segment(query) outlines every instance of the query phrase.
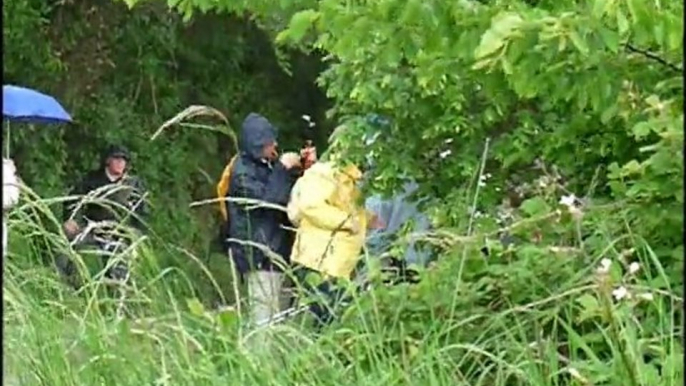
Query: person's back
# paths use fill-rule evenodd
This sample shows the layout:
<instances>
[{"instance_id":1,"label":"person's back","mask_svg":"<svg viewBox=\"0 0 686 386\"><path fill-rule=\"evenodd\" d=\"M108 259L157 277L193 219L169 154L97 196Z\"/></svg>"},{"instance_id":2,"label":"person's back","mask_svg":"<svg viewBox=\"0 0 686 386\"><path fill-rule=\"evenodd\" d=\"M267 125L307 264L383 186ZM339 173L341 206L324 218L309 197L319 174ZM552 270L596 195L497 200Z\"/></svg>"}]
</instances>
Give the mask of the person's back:
<instances>
[{"instance_id":1,"label":"person's back","mask_svg":"<svg viewBox=\"0 0 686 386\"><path fill-rule=\"evenodd\" d=\"M359 259L363 244L369 219L363 208L356 204L360 193L355 184L361 178L361 172L354 166L341 167L331 162L319 162L311 167L297 183L288 206L289 217L298 227L292 254L292 260L305 268L317 271L327 276L343 279L348 279Z\"/></svg>"},{"instance_id":2,"label":"person's back","mask_svg":"<svg viewBox=\"0 0 686 386\"><path fill-rule=\"evenodd\" d=\"M330 135L328 155L323 156L328 161L318 162L308 169L294 187L288 207L288 216L297 227L296 238L290 260L295 264L297 279L305 290L319 300L312 303L308 308L316 318L316 328L321 328L332 321L339 305L344 302L345 287L338 284L350 281L354 268L360 260L367 229L381 226L375 216L365 210L359 203L361 192L357 185L361 181L362 173L356 166L341 159L336 150L336 143L341 133L345 131L345 126L340 126ZM311 274L319 275L321 280L318 285L314 285L306 278Z\"/></svg>"}]
</instances>

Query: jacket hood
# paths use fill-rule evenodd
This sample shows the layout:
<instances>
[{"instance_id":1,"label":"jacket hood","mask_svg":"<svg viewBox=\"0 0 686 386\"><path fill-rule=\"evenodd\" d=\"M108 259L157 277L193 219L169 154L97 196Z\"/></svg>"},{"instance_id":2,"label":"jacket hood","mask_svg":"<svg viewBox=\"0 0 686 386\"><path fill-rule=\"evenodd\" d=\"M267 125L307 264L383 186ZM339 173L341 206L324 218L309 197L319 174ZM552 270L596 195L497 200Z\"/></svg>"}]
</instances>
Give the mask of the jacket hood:
<instances>
[{"instance_id":1,"label":"jacket hood","mask_svg":"<svg viewBox=\"0 0 686 386\"><path fill-rule=\"evenodd\" d=\"M242 124L241 131L241 135L239 143L239 150L244 153L255 159L262 159L262 148L270 142L277 141L276 129L264 116L254 113L250 113L245 119Z\"/></svg>"}]
</instances>

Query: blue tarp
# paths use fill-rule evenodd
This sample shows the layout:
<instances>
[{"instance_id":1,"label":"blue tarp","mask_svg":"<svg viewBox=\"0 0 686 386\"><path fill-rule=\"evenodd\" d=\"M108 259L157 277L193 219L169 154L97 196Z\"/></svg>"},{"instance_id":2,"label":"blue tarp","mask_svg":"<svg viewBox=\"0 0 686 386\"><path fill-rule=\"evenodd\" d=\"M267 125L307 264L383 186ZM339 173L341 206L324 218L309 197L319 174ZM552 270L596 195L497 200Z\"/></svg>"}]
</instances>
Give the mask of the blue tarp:
<instances>
[{"instance_id":1,"label":"blue tarp","mask_svg":"<svg viewBox=\"0 0 686 386\"><path fill-rule=\"evenodd\" d=\"M396 235L408 221L413 221L412 232L424 232L430 229L430 222L427 216L420 212L417 207L417 202L412 202L409 196L419 187L413 181L405 184L403 192L389 199L384 199L379 195L368 198L365 203L366 209L375 213L386 225L384 229L375 230L370 233L367 240L367 249L371 255L379 255L388 249ZM416 245L416 240L411 236L404 255L405 261L409 264L426 265L430 259L430 254Z\"/></svg>"}]
</instances>

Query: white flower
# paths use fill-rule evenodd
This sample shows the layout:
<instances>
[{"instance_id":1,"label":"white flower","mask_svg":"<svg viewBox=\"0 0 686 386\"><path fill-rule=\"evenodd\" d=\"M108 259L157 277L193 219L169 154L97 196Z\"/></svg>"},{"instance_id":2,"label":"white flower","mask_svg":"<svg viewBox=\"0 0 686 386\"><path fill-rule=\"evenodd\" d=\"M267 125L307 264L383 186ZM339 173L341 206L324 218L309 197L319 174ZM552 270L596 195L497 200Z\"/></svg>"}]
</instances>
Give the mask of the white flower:
<instances>
[{"instance_id":1,"label":"white flower","mask_svg":"<svg viewBox=\"0 0 686 386\"><path fill-rule=\"evenodd\" d=\"M453 142L453 138L448 138L450 139L447 139L443 142L446 144L451 144Z\"/></svg>"},{"instance_id":2,"label":"white flower","mask_svg":"<svg viewBox=\"0 0 686 386\"><path fill-rule=\"evenodd\" d=\"M574 206L574 205L577 199L575 195L574 194L570 194L572 195L564 196L561 198L559 203L562 205L566 206L569 208L575 207Z\"/></svg>"},{"instance_id":3,"label":"white flower","mask_svg":"<svg viewBox=\"0 0 686 386\"><path fill-rule=\"evenodd\" d=\"M610 259L604 258L603 258L600 263L600 267L598 267L597 272L603 274L608 273L612 262Z\"/></svg>"},{"instance_id":4,"label":"white flower","mask_svg":"<svg viewBox=\"0 0 686 386\"><path fill-rule=\"evenodd\" d=\"M479 181L478 184L479 187L485 187L486 185L487 184L483 181Z\"/></svg>"},{"instance_id":5,"label":"white flower","mask_svg":"<svg viewBox=\"0 0 686 386\"><path fill-rule=\"evenodd\" d=\"M440 153L439 156L441 159L445 159L447 157L452 154L452 151L449 149Z\"/></svg>"},{"instance_id":6,"label":"white flower","mask_svg":"<svg viewBox=\"0 0 686 386\"><path fill-rule=\"evenodd\" d=\"M631 297L630 293L628 291L625 287L621 286L612 291L612 293L613 297L618 301L619 301L625 298L630 299Z\"/></svg>"},{"instance_id":7,"label":"white flower","mask_svg":"<svg viewBox=\"0 0 686 386\"><path fill-rule=\"evenodd\" d=\"M629 266L629 270L630 274L634 274L639 271L640 267L640 264L637 262L632 262Z\"/></svg>"},{"instance_id":8,"label":"white flower","mask_svg":"<svg viewBox=\"0 0 686 386\"><path fill-rule=\"evenodd\" d=\"M650 301L652 301L654 298L652 293L641 293L643 294L639 294L638 297L643 300Z\"/></svg>"},{"instance_id":9,"label":"white flower","mask_svg":"<svg viewBox=\"0 0 686 386\"><path fill-rule=\"evenodd\" d=\"M571 195L561 197L560 201L559 203L567 207L570 214L577 220L581 219L583 213L580 208L575 205L578 199L574 194L569 194Z\"/></svg>"}]
</instances>

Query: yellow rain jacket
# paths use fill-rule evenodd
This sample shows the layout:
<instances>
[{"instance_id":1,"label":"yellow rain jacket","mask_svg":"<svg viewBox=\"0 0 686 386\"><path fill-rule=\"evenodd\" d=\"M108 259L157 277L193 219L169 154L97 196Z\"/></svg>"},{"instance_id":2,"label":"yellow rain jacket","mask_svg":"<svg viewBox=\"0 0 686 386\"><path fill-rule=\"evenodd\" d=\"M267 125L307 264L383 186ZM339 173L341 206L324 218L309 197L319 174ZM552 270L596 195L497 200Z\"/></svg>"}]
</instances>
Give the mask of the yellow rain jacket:
<instances>
[{"instance_id":1,"label":"yellow rain jacket","mask_svg":"<svg viewBox=\"0 0 686 386\"><path fill-rule=\"evenodd\" d=\"M359 260L366 235L366 230L370 216L359 203L360 191L355 185L363 175L356 166L340 168L329 162L318 162L308 169L296 183L292 191L290 201L287 208L289 219L297 228L296 237L291 256L291 261L332 277L348 279Z\"/></svg>"}]
</instances>

